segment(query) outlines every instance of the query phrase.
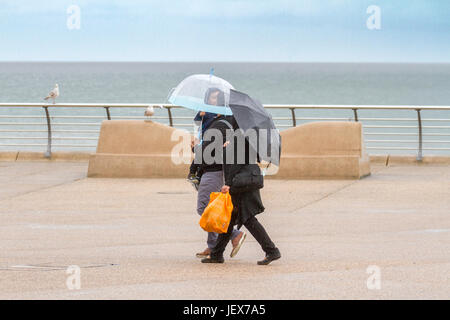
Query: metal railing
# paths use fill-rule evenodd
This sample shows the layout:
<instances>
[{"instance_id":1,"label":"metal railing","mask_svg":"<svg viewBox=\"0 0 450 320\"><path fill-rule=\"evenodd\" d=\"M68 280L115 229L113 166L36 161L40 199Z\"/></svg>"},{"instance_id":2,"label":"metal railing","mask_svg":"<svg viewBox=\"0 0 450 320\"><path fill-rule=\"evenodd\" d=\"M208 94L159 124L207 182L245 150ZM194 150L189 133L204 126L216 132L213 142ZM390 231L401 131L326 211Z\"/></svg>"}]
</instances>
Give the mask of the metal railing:
<instances>
[{"instance_id":1,"label":"metal railing","mask_svg":"<svg viewBox=\"0 0 450 320\"><path fill-rule=\"evenodd\" d=\"M280 130L289 127L297 126L299 122L322 121L362 121L364 129L403 130L409 130L409 132L384 132L364 131L364 135L369 138L364 140L367 144L376 143L388 143L415 144L407 147L387 145L377 146L367 146L367 150L393 150L416 151L418 161L422 160L424 150L450 152L450 140L440 140L450 136L450 118L450 112L447 118L422 118L422 111L450 111L450 106L393 106L371 105L315 105L267 104L265 108L276 111L284 110L289 112L289 116L272 116ZM75 134L92 134L99 133L99 129L92 130L88 127L99 127L102 120L121 119L147 119L143 116L132 116L126 115L112 116L109 109L144 108L151 106L155 108L155 116L151 116L151 120L159 122L168 122L168 126L193 128L192 116L174 116L174 111L182 107L166 104L139 104L71 103L51 104L29 103L0 103L0 109L30 108L42 110L43 115L14 115L8 114L0 116L0 134L5 133L47 133L46 137L40 136L22 136L12 135L4 136L0 135L0 147L35 147L48 146L45 153L46 157L51 157L52 147L66 147L95 148L97 144L70 144L66 143L54 144L52 140L71 141L96 141L98 137L65 136L55 137L52 133ZM367 110L406 110L415 111L416 116L412 118L384 117L360 117L359 112ZM352 112L351 117L298 117L296 111L301 110L347 110ZM104 109L104 115L58 115L52 113L59 108L76 108L80 110L87 108ZM5 140L46 140L46 143L1 143ZM370 138L373 136L394 136L400 138L392 139L382 139ZM81 127L86 129L67 130L58 128L62 126ZM435 147L424 147L424 143L437 143L443 146ZM166 115L160 116L156 115L158 108L165 109ZM57 119L71 119L73 122L53 122ZM25 121L32 119L45 119L45 122L35 122ZM424 125L424 122L439 123L445 125ZM37 126L46 126L46 129L30 129ZM424 137L434 137L439 140L424 140ZM400 122L414 123L406 125L399 125ZM176 123L179 119L189 123ZM404 138L416 136L418 140ZM388 122L388 124L375 124L380 122ZM436 129L441 132L428 132ZM27 127L21 130L16 127ZM92 119L96 122L88 122ZM290 124L284 124L287 120Z\"/></svg>"}]
</instances>

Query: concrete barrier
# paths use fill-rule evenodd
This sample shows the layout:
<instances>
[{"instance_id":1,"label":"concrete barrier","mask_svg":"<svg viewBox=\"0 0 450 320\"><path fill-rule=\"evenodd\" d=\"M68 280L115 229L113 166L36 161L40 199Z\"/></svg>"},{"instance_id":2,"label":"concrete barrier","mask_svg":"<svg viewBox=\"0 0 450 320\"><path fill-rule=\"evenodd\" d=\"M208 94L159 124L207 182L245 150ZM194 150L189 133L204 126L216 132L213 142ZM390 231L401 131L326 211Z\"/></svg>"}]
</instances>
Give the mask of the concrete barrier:
<instances>
[{"instance_id":1,"label":"concrete barrier","mask_svg":"<svg viewBox=\"0 0 450 320\"><path fill-rule=\"evenodd\" d=\"M43 152L11 151L0 152L0 161L89 161L88 176L93 177L113 177L162 178L168 177L181 178L186 177L191 158L185 159L186 164L177 164L172 161L171 153L175 145L179 143L182 138L189 142L192 137L189 133L160 124L149 121L126 121L112 120L103 122L97 148L97 153L93 154L86 152L52 152L51 158L46 158ZM315 179L319 178L340 179L357 179L370 174L370 168L369 158L364 147L361 124L356 122L315 122L282 131L282 149L281 166L277 174L267 178L284 179ZM421 161L417 161L415 156L405 155L371 155L370 162L379 165L450 165L450 156L425 156ZM174 133L180 139L174 140L170 139ZM189 151L183 155L193 156ZM184 146L189 150L190 146Z\"/></svg>"},{"instance_id":2,"label":"concrete barrier","mask_svg":"<svg viewBox=\"0 0 450 320\"><path fill-rule=\"evenodd\" d=\"M281 132L282 142L282 151L280 167L278 173L273 177L283 179L319 178L336 179L358 179L370 174L370 161L364 146L364 142L361 123L357 122L315 122L298 126Z\"/></svg>"},{"instance_id":3,"label":"concrete barrier","mask_svg":"<svg viewBox=\"0 0 450 320\"><path fill-rule=\"evenodd\" d=\"M169 177L186 177L192 154L188 151L189 159L184 159L185 163L177 164L172 161L171 154L174 148L181 140L171 140L174 134L189 144L192 137L187 132L150 121L139 121L112 120L103 122L98 142L97 152L90 157L88 173L88 177L133 177L146 178ZM282 132L282 152L281 165L277 174L272 177L282 179L320 178L357 179L370 174L369 158L364 148L361 124L356 122L321 122L302 125ZM189 145L185 146L189 150Z\"/></svg>"},{"instance_id":4,"label":"concrete barrier","mask_svg":"<svg viewBox=\"0 0 450 320\"><path fill-rule=\"evenodd\" d=\"M179 155L175 157L178 160L183 160L187 163L176 164L172 159L171 154L174 150L175 145L180 146L181 141L185 142L184 146L185 150L190 150L191 135L187 131L178 130L168 126L150 121L127 120L108 120L102 122L102 124L96 153L91 155L89 162L88 173L88 177L101 177L156 178L161 177L178 178L187 176L190 161L192 157L191 152L186 152L182 155L189 158L182 159ZM177 140L172 140L173 136Z\"/></svg>"},{"instance_id":5,"label":"concrete barrier","mask_svg":"<svg viewBox=\"0 0 450 320\"><path fill-rule=\"evenodd\" d=\"M12 152L0 152L0 161L16 161L16 160L18 156L18 152L16 151Z\"/></svg>"}]
</instances>

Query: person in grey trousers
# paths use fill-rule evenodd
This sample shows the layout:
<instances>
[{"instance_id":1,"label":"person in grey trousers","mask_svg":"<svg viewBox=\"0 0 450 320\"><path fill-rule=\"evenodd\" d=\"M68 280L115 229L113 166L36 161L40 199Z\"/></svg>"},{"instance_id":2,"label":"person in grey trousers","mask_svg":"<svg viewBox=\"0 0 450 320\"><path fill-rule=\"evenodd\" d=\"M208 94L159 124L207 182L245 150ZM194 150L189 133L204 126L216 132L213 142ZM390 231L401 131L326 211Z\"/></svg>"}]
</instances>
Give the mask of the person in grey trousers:
<instances>
[{"instance_id":1,"label":"person in grey trousers","mask_svg":"<svg viewBox=\"0 0 450 320\"><path fill-rule=\"evenodd\" d=\"M202 215L209 202L211 192L220 192L224 182L223 170L222 163L214 163L206 164L202 156L201 170L203 172L198 189L197 206L197 214ZM230 257L233 257L237 254L246 237L246 233L233 228L231 239L233 247ZM218 234L213 232L208 232L207 243L207 248L203 251L196 254L197 258L204 258L208 257L217 242ZM212 105L223 105L223 93L221 90L213 88L212 90L208 90L205 100ZM220 115L217 115L206 130L205 135L207 130L220 130L224 126L228 127L230 125L223 121L224 117ZM214 143L214 139L211 141L202 141L201 145L197 145L196 157L198 156L198 152L202 152L210 143Z\"/></svg>"}]
</instances>

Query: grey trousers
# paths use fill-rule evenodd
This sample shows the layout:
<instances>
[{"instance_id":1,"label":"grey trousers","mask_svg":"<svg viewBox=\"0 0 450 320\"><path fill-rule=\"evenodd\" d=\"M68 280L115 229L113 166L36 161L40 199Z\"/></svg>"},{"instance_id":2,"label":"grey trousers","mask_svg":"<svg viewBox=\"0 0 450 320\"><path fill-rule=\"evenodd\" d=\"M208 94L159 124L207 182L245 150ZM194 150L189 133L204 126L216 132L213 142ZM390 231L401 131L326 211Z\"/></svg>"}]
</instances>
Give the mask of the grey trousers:
<instances>
[{"instance_id":1,"label":"grey trousers","mask_svg":"<svg viewBox=\"0 0 450 320\"><path fill-rule=\"evenodd\" d=\"M203 212L208 204L210 199L210 192L219 192L224 184L223 171L215 171L213 172L206 172L202 175L198 191L197 206L197 213L201 216ZM212 249L216 245L218 234L213 232L208 232L207 243L208 248ZM234 239L241 232L234 228L232 232L231 238Z\"/></svg>"}]
</instances>

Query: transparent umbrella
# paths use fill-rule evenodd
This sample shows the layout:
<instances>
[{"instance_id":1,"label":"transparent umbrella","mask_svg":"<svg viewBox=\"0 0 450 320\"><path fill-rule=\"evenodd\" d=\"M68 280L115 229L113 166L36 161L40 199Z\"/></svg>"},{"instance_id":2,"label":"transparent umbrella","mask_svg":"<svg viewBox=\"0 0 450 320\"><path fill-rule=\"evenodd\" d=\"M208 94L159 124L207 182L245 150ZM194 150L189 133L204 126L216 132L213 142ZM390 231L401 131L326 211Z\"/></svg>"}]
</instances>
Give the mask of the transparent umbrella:
<instances>
[{"instance_id":1,"label":"transparent umbrella","mask_svg":"<svg viewBox=\"0 0 450 320\"><path fill-rule=\"evenodd\" d=\"M232 111L229 107L230 90L235 88L227 81L211 74L196 74L188 77L181 81L176 88L173 88L169 95L168 100L172 104L177 105L197 111L202 111L225 115L232 115Z\"/></svg>"}]
</instances>

